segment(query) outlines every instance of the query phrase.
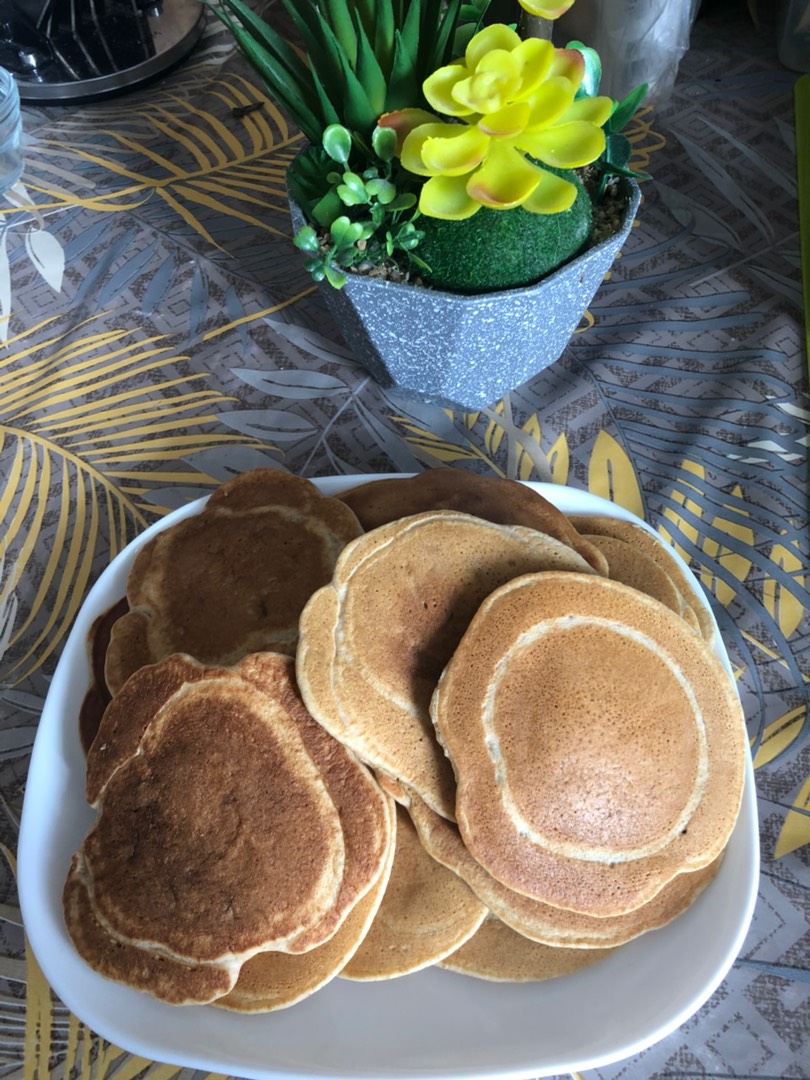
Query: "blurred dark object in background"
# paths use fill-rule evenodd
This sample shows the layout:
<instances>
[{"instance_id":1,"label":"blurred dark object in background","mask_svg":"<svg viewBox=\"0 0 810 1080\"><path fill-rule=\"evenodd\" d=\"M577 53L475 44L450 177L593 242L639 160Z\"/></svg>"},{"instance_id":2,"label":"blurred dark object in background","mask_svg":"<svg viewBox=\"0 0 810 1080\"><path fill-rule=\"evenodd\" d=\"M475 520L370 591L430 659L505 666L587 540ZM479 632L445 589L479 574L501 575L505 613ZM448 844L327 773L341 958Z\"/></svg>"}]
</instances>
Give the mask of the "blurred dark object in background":
<instances>
[{"instance_id":1,"label":"blurred dark object in background","mask_svg":"<svg viewBox=\"0 0 810 1080\"><path fill-rule=\"evenodd\" d=\"M97 99L130 88L162 73L183 58L200 38L205 22L204 8L197 0L0 0L0 65L15 75L22 100L55 103Z\"/></svg>"}]
</instances>

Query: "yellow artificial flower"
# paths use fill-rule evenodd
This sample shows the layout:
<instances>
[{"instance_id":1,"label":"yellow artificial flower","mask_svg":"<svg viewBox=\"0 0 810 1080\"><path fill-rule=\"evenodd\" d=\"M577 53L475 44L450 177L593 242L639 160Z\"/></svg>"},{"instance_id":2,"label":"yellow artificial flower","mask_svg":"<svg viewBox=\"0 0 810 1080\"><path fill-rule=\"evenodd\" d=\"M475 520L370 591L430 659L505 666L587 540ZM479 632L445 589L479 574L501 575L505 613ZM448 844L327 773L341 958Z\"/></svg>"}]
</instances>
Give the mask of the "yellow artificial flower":
<instances>
[{"instance_id":1,"label":"yellow artificial flower","mask_svg":"<svg viewBox=\"0 0 810 1080\"><path fill-rule=\"evenodd\" d=\"M507 210L520 205L532 213L553 214L570 208L576 197L576 187L537 162L559 169L579 168L596 160L605 149L603 126L614 106L610 97L575 98L584 74L584 58L576 49L555 49L550 42L534 38L523 40L508 26L494 23L473 36L462 60L440 68L422 84L427 102L441 115L432 117L421 110L403 110L381 117L380 124L397 130L402 165L411 172L428 178L421 190L419 208L424 215L454 220L470 217L482 207Z\"/></svg>"},{"instance_id":2,"label":"yellow artificial flower","mask_svg":"<svg viewBox=\"0 0 810 1080\"><path fill-rule=\"evenodd\" d=\"M573 6L574 0L519 0L520 6L530 14L536 16L551 20L558 18L566 12Z\"/></svg>"}]
</instances>

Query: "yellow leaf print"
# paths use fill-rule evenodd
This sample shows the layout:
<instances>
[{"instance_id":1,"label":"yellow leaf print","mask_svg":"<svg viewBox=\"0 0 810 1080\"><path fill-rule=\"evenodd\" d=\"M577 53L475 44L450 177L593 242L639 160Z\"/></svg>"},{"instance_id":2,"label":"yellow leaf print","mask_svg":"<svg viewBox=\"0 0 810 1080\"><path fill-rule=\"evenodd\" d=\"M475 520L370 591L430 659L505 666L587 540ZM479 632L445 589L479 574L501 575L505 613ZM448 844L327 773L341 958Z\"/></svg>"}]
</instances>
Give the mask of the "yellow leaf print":
<instances>
[{"instance_id":1,"label":"yellow leaf print","mask_svg":"<svg viewBox=\"0 0 810 1080\"><path fill-rule=\"evenodd\" d=\"M664 517L671 522L680 533L696 547L698 546L700 534L697 528L671 508L665 508ZM689 499L682 491L675 489L672 493L671 497L674 502L681 505L693 515L699 518L702 517L702 509L699 504ZM678 544L670 532L664 527L659 527L659 532L664 539L668 541L688 565L691 561L691 555L683 546ZM683 470L696 476L701 480L705 480L705 471L702 466L684 459L682 463ZM681 486L702 493L702 488L683 480Z\"/></svg>"},{"instance_id":2,"label":"yellow leaf print","mask_svg":"<svg viewBox=\"0 0 810 1080\"><path fill-rule=\"evenodd\" d=\"M808 778L802 788L784 822L774 852L774 858L778 859L794 851L810 842L810 778Z\"/></svg>"},{"instance_id":3,"label":"yellow leaf print","mask_svg":"<svg viewBox=\"0 0 810 1080\"><path fill-rule=\"evenodd\" d=\"M589 465L588 478L588 489L591 493L615 503L643 518L644 510L640 487L630 458L617 441L603 429L596 438Z\"/></svg>"},{"instance_id":4,"label":"yellow leaf print","mask_svg":"<svg viewBox=\"0 0 810 1080\"><path fill-rule=\"evenodd\" d=\"M801 733L807 720L807 706L803 705L789 711L767 726L753 763L755 769L761 768L772 761L792 745Z\"/></svg>"},{"instance_id":5,"label":"yellow leaf print","mask_svg":"<svg viewBox=\"0 0 810 1080\"><path fill-rule=\"evenodd\" d=\"M549 452L548 456L553 482L562 485L567 484L570 466L570 455L567 437L563 431L558 437Z\"/></svg>"},{"instance_id":6,"label":"yellow leaf print","mask_svg":"<svg viewBox=\"0 0 810 1080\"><path fill-rule=\"evenodd\" d=\"M515 473L516 478L522 480L530 480L535 467L536 455L531 455L524 446L520 446L517 451L517 461ZM535 443L539 452L542 436L542 431L538 417L534 413L525 423L522 428L530 440Z\"/></svg>"},{"instance_id":7,"label":"yellow leaf print","mask_svg":"<svg viewBox=\"0 0 810 1080\"><path fill-rule=\"evenodd\" d=\"M791 575L796 584L796 592L794 593L772 578L766 578L763 584L763 598L766 609L776 620L783 635L788 638L796 631L804 616L805 608L799 597L806 594L805 577L800 573L803 563L795 551L781 543L776 543L771 550L770 559L787 574ZM798 548L798 542L794 541L792 547Z\"/></svg>"},{"instance_id":8,"label":"yellow leaf print","mask_svg":"<svg viewBox=\"0 0 810 1080\"><path fill-rule=\"evenodd\" d=\"M752 561L707 536L703 542L703 550L719 567L728 572L741 582L745 581L751 569ZM754 531L748 526L743 525L738 521L715 516L711 522L712 527L742 542L743 546L754 547ZM736 590L720 577L712 572L711 567L703 566L701 570L701 580L712 591L723 606L728 606L736 595ZM741 516L750 517L748 513L725 504L724 508ZM737 498L743 498L743 493L740 485L736 485L731 493Z\"/></svg>"}]
</instances>

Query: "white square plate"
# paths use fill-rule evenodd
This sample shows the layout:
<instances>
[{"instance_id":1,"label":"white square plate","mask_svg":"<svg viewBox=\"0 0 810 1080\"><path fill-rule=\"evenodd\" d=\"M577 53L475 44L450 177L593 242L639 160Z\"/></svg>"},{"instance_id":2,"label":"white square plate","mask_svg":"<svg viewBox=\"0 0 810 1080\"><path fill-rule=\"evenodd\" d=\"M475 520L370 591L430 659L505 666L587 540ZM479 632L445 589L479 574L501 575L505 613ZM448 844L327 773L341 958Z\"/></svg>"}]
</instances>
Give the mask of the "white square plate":
<instances>
[{"instance_id":1,"label":"white square plate","mask_svg":"<svg viewBox=\"0 0 810 1080\"><path fill-rule=\"evenodd\" d=\"M24 804L19 847L19 893L26 932L44 974L59 997L89 1027L118 1046L147 1059L212 1072L266 1080L293 1078L480 1078L512 1080L594 1068L633 1055L675 1030L705 1002L723 979L740 950L752 916L758 885L758 837L753 772L748 762L742 809L717 878L685 914L663 929L639 937L595 967L547 983L494 984L434 968L385 983L359 984L337 979L310 998L280 1012L249 1017L210 1007L172 1007L93 973L74 950L62 920L61 895L70 860L94 820L84 798L84 760L78 736L78 712L91 679L86 642L94 620L124 595L128 571L138 550L153 534L202 509L203 499L167 516L142 534L116 558L95 584L76 620L53 679L35 741ZM568 514L607 514L637 521L627 511L587 493L555 485L529 484ZM327 494L334 494L376 476L329 477L315 482ZM728 657L720 643L716 651L732 677Z\"/></svg>"}]
</instances>

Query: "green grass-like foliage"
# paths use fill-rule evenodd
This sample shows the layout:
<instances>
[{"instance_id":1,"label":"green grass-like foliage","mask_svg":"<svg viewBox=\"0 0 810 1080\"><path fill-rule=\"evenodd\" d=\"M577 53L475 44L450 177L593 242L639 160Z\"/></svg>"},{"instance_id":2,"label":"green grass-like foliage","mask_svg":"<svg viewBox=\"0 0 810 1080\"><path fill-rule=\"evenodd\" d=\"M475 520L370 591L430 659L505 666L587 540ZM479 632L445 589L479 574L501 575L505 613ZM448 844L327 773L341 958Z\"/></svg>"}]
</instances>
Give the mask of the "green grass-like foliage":
<instances>
[{"instance_id":1,"label":"green grass-like foliage","mask_svg":"<svg viewBox=\"0 0 810 1080\"><path fill-rule=\"evenodd\" d=\"M367 153L378 116L393 109L425 105L421 83L436 69L452 60L462 0L280 0L298 34L306 56L305 60L282 35L251 10L242 0L203 0L230 31L241 51L266 85L271 95L284 107L310 142L320 146L323 133L331 124L340 124L350 131L357 150Z\"/></svg>"}]
</instances>

